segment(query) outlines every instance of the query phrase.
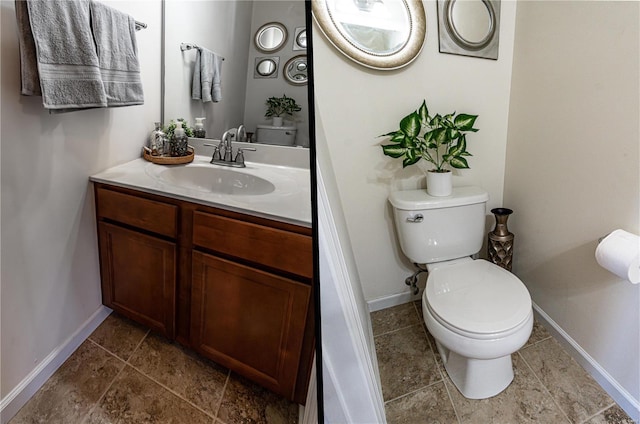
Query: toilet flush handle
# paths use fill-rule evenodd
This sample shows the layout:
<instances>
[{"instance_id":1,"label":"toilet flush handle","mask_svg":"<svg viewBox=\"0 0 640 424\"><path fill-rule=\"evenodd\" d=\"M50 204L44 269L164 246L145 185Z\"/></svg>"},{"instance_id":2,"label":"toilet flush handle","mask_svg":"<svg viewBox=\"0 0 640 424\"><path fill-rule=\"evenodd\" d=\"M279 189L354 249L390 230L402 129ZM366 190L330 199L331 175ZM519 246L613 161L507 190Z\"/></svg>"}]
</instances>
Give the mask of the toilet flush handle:
<instances>
[{"instance_id":1,"label":"toilet flush handle","mask_svg":"<svg viewBox=\"0 0 640 424\"><path fill-rule=\"evenodd\" d=\"M407 217L406 221L414 223L419 223L423 222L424 218L422 214L418 214L416 215L411 217Z\"/></svg>"}]
</instances>

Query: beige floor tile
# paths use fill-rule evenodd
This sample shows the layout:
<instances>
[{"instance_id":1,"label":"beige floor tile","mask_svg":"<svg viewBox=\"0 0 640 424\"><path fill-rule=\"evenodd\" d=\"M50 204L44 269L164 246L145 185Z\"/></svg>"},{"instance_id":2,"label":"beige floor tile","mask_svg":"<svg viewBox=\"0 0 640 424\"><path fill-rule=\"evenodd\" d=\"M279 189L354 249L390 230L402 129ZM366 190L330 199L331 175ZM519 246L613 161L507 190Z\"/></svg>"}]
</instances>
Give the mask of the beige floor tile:
<instances>
[{"instance_id":1,"label":"beige floor tile","mask_svg":"<svg viewBox=\"0 0 640 424\"><path fill-rule=\"evenodd\" d=\"M388 333L375 337L376 349L384 400L390 400L434 383L442 379L431 348L427 340L422 325L415 325L400 330Z\"/></svg>"},{"instance_id":2,"label":"beige floor tile","mask_svg":"<svg viewBox=\"0 0 640 424\"><path fill-rule=\"evenodd\" d=\"M221 421L226 424L298 424L298 405L278 396L267 390L260 387L237 375L232 373L226 387L217 417Z\"/></svg>"},{"instance_id":3,"label":"beige floor tile","mask_svg":"<svg viewBox=\"0 0 640 424\"><path fill-rule=\"evenodd\" d=\"M116 313L111 313L103 322L88 338L95 342L124 360L127 361L135 349L144 338L148 330L144 327Z\"/></svg>"},{"instance_id":4,"label":"beige floor tile","mask_svg":"<svg viewBox=\"0 0 640 424\"><path fill-rule=\"evenodd\" d=\"M551 393L556 402L570 419L574 423L580 423L607 407L615 403L598 384L554 339L550 338L520 351L524 359L531 367L533 371Z\"/></svg>"},{"instance_id":5,"label":"beige floor tile","mask_svg":"<svg viewBox=\"0 0 640 424\"><path fill-rule=\"evenodd\" d=\"M219 404L229 372L227 369L157 335L149 334L134 354L130 360L130 364L146 375L166 386L180 396L186 399L207 412L214 415Z\"/></svg>"},{"instance_id":6,"label":"beige floor tile","mask_svg":"<svg viewBox=\"0 0 640 424\"><path fill-rule=\"evenodd\" d=\"M634 424L634 422L618 405L614 405L601 413L593 417L584 423L586 424Z\"/></svg>"},{"instance_id":7,"label":"beige floor tile","mask_svg":"<svg viewBox=\"0 0 640 424\"><path fill-rule=\"evenodd\" d=\"M421 323L413 303L407 303L403 304L371 313L371 317L373 332L374 336L377 335L396 330Z\"/></svg>"},{"instance_id":8,"label":"beige floor tile","mask_svg":"<svg viewBox=\"0 0 640 424\"><path fill-rule=\"evenodd\" d=\"M524 347L527 347L539 342L547 339L551 337L551 336L543 325L542 325L536 320L534 323L531 335L526 343Z\"/></svg>"},{"instance_id":9,"label":"beige floor tile","mask_svg":"<svg viewBox=\"0 0 640 424\"><path fill-rule=\"evenodd\" d=\"M513 356L514 372L514 379L508 388L496 396L487 399L473 400L464 398L447 376L445 380L453 401L453 404L461 423L477 424L481 423L512 424L534 423L553 424L568 423L567 419L558 408L549 394L536 378L521 358L517 354Z\"/></svg>"},{"instance_id":10,"label":"beige floor tile","mask_svg":"<svg viewBox=\"0 0 640 424\"><path fill-rule=\"evenodd\" d=\"M114 356L89 341L85 341L54 374L10 422L11 424L32 423L45 423L49 424L58 423L79 423L95 404L106 390L125 364Z\"/></svg>"},{"instance_id":11,"label":"beige floor tile","mask_svg":"<svg viewBox=\"0 0 640 424\"><path fill-rule=\"evenodd\" d=\"M439 382L432 385L400 398L389 402L385 404L385 411L388 424L457 424L458 422L456 415L446 390L444 382Z\"/></svg>"},{"instance_id":12,"label":"beige floor tile","mask_svg":"<svg viewBox=\"0 0 640 424\"><path fill-rule=\"evenodd\" d=\"M102 424L113 423L126 424L151 423L174 424L199 424L204 423L211 424L214 419L201 411L190 405L129 366L126 366L98 405L92 412L87 420L87 424Z\"/></svg>"}]
</instances>

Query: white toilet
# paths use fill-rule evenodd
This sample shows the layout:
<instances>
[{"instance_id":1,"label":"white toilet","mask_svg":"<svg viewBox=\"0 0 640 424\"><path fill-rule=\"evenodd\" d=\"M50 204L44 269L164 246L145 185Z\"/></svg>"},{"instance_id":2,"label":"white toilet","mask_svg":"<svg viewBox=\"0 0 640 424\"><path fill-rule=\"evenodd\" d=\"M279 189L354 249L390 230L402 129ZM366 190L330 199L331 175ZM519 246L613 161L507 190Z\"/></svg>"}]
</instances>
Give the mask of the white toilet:
<instances>
[{"instance_id":1,"label":"white toilet","mask_svg":"<svg viewBox=\"0 0 640 424\"><path fill-rule=\"evenodd\" d=\"M295 145L295 140L297 129L293 126L285 126L257 125L256 130L256 142L264 144L291 146Z\"/></svg>"},{"instance_id":2,"label":"white toilet","mask_svg":"<svg viewBox=\"0 0 640 424\"><path fill-rule=\"evenodd\" d=\"M474 260L470 256L480 252L485 234L485 205L488 199L488 193L479 187L456 187L448 197L431 197L423 190L398 191L391 194L389 200L393 207L396 227L401 247L405 255L416 264L426 264L428 272L426 288L422 296L423 316L426 326L434 338L448 374L459 391L468 399L481 399L491 397L503 391L513 380L511 355L526 343L532 331L533 321L531 298L525 286L516 276L494 264L481 259Z\"/></svg>"}]
</instances>

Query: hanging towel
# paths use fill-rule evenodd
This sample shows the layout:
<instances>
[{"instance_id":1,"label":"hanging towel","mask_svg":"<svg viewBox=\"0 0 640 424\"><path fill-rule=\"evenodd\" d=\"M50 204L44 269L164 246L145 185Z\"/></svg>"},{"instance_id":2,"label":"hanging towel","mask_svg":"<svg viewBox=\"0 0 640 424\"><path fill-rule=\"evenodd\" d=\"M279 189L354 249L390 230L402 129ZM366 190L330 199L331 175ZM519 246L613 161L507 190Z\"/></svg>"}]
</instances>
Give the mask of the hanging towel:
<instances>
[{"instance_id":1,"label":"hanging towel","mask_svg":"<svg viewBox=\"0 0 640 424\"><path fill-rule=\"evenodd\" d=\"M37 71L40 81L40 86L44 106L49 109L58 109L104 107L108 105L101 77L98 59L91 30L89 0L33 0L26 2L29 19L25 19L22 1L16 0L16 6L19 29L19 34L26 39L30 38L26 23L30 24L31 32L35 48ZM22 64L22 75L26 77L22 85L23 94L37 95L37 81L33 71L33 56ZM25 56L29 55L30 40L23 40L22 46Z\"/></svg>"},{"instance_id":2,"label":"hanging towel","mask_svg":"<svg viewBox=\"0 0 640 424\"><path fill-rule=\"evenodd\" d=\"M27 2L20 0L15 1L17 22L21 69L21 94L29 96L40 96L41 92L39 74L38 76L36 49L30 23Z\"/></svg>"},{"instance_id":3,"label":"hanging towel","mask_svg":"<svg viewBox=\"0 0 640 424\"><path fill-rule=\"evenodd\" d=\"M140 68L137 53L137 45L135 31L135 21L131 16L96 1L90 0L91 24L95 40L100 71L108 106L123 106L144 104L143 88L140 76Z\"/></svg>"},{"instance_id":4,"label":"hanging towel","mask_svg":"<svg viewBox=\"0 0 640 424\"><path fill-rule=\"evenodd\" d=\"M194 74L192 84L192 99L198 100L200 99L204 102L218 102L222 99L221 84L222 57L204 48L198 48L196 55L196 60L194 66Z\"/></svg>"}]
</instances>

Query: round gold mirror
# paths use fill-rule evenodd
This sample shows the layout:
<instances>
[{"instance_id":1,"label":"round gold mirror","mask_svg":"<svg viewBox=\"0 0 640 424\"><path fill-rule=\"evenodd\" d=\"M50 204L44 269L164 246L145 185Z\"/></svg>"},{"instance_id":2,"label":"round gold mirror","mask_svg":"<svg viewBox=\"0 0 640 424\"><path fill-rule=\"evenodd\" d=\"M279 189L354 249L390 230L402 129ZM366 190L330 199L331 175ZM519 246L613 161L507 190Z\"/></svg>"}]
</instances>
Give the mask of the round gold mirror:
<instances>
[{"instance_id":1,"label":"round gold mirror","mask_svg":"<svg viewBox=\"0 0 640 424\"><path fill-rule=\"evenodd\" d=\"M418 55L423 47L426 34L426 18L422 0L354 0L350 1L338 0L319 0L312 2L313 15L320 28L329 41L342 53L350 59L362 65L373 69L384 70L398 69L411 63Z\"/></svg>"},{"instance_id":2,"label":"round gold mirror","mask_svg":"<svg viewBox=\"0 0 640 424\"><path fill-rule=\"evenodd\" d=\"M277 22L270 22L260 27L256 32L254 39L255 46L260 51L266 53L271 53L280 49L286 43L288 35L286 27L282 24Z\"/></svg>"}]
</instances>

